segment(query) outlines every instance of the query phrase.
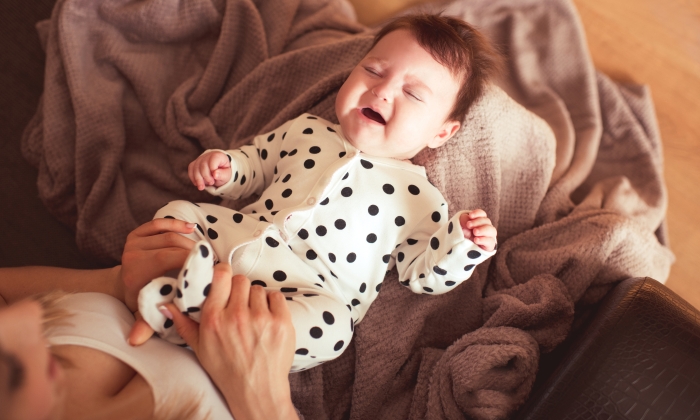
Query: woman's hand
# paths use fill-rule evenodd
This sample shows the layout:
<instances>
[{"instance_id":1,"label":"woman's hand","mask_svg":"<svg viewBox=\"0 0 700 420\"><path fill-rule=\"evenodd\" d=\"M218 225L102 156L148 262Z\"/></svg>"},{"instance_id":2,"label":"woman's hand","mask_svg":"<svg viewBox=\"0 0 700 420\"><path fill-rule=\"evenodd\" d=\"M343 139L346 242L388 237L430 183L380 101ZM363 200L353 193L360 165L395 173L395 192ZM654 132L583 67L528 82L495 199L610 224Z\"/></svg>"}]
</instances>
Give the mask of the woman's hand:
<instances>
[{"instance_id":1,"label":"woman's hand","mask_svg":"<svg viewBox=\"0 0 700 420\"><path fill-rule=\"evenodd\" d=\"M297 419L291 399L288 376L294 358L295 335L290 313L283 295L276 291L268 293L260 286L251 286L248 279L240 275L231 277L231 267L224 263L216 265L210 292L202 308L201 325L182 315L173 304L166 305L165 315L172 318L178 332L195 352L201 363L225 397L235 419Z\"/></svg>"},{"instance_id":2,"label":"woman's hand","mask_svg":"<svg viewBox=\"0 0 700 420\"><path fill-rule=\"evenodd\" d=\"M117 283L122 289L123 300L129 309L134 313L137 309L138 292L152 279L162 276L168 271L181 268L194 244L192 240L180 235L192 233L195 227L195 223L189 223L175 219L154 219L138 227L128 235L122 257L122 265Z\"/></svg>"}]
</instances>

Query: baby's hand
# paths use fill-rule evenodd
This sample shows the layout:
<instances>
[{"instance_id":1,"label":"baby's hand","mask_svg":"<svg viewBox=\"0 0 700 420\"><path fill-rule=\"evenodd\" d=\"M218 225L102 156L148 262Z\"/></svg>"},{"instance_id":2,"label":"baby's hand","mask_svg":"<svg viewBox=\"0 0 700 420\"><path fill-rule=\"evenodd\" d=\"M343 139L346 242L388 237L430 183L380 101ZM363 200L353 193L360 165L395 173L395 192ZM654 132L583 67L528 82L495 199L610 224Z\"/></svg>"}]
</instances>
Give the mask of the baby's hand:
<instances>
[{"instance_id":1,"label":"baby's hand","mask_svg":"<svg viewBox=\"0 0 700 420\"><path fill-rule=\"evenodd\" d=\"M197 188L201 191L207 186L212 186L219 187L228 182L232 175L231 163L227 155L221 152L215 151L200 156L188 165L188 174L190 179Z\"/></svg>"},{"instance_id":2,"label":"baby's hand","mask_svg":"<svg viewBox=\"0 0 700 420\"><path fill-rule=\"evenodd\" d=\"M496 241L497 231L484 211L480 209L476 209L464 214L460 215L460 224L465 238L470 240L486 251L493 251L496 246Z\"/></svg>"}]
</instances>

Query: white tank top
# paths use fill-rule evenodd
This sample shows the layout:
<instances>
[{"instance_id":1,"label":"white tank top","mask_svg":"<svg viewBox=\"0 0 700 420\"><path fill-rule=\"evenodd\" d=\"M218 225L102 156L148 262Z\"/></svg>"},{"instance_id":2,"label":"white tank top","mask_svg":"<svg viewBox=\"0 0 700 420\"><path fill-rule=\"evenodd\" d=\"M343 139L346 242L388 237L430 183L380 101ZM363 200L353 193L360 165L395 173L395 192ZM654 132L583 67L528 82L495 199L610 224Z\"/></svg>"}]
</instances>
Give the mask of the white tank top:
<instances>
[{"instance_id":1,"label":"white tank top","mask_svg":"<svg viewBox=\"0 0 700 420\"><path fill-rule=\"evenodd\" d=\"M49 334L48 340L51 345L76 345L99 350L116 358L128 365L141 375L150 386L154 397L155 413L166 412L175 413L179 412L177 404L196 408L194 418L233 419L223 398L199 363L191 350L179 347L155 337L138 347L131 347L126 340L134 320L133 316L123 303L113 297L99 293L80 293L67 296L57 305L73 314L67 321L69 325L56 326Z\"/></svg>"}]
</instances>

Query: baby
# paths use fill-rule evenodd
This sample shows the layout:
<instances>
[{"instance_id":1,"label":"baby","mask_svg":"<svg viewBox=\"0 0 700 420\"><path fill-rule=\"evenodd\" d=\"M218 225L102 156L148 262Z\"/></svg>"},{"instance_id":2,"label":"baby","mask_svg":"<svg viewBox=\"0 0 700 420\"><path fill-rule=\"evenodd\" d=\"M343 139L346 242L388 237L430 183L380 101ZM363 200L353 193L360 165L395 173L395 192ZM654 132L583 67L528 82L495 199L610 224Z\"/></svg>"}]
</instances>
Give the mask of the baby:
<instances>
[{"instance_id":1,"label":"baby","mask_svg":"<svg viewBox=\"0 0 700 420\"><path fill-rule=\"evenodd\" d=\"M296 351L293 371L304 370L339 356L349 344L356 323L360 322L379 292L385 273L396 264L401 284L418 294L447 293L472 275L475 266L496 253L496 231L483 210L462 211L450 218L444 197L427 179L424 168L409 161L425 147L438 148L454 135L472 102L479 97L498 64L498 55L482 35L461 20L443 16L415 15L398 18L377 34L371 50L352 71L338 93L335 105L338 125L307 113L255 138L251 144L236 150L208 150L189 165L189 176L196 187L215 195L236 199L258 194L261 198L239 211L211 204L174 201L161 208L154 217L172 217L198 224L191 238L199 241L177 279L157 278L141 291L138 305L145 320L165 339L182 344L171 323L156 308L170 300L196 320L209 289L214 260L230 262L234 273L246 274L253 284L285 293L296 330Z\"/></svg>"}]
</instances>

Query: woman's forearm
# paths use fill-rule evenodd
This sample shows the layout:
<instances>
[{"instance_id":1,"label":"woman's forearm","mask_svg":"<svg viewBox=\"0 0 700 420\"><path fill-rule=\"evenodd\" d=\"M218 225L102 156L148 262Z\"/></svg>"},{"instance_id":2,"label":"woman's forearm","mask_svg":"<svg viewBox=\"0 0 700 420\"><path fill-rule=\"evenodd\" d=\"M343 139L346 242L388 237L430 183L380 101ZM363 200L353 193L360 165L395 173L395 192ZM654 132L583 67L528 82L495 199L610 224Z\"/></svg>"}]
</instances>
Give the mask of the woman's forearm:
<instances>
[{"instance_id":1,"label":"woman's forearm","mask_svg":"<svg viewBox=\"0 0 700 420\"><path fill-rule=\"evenodd\" d=\"M33 266L25 267L0 268L0 298L10 304L36 294L56 290L61 290L72 293L77 292L98 292L108 294L123 301L124 297L119 275L121 266L117 266L112 268L92 270L83 270L53 267Z\"/></svg>"}]
</instances>

